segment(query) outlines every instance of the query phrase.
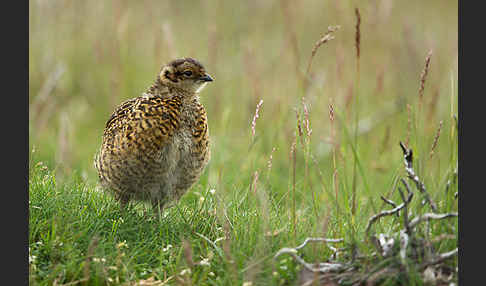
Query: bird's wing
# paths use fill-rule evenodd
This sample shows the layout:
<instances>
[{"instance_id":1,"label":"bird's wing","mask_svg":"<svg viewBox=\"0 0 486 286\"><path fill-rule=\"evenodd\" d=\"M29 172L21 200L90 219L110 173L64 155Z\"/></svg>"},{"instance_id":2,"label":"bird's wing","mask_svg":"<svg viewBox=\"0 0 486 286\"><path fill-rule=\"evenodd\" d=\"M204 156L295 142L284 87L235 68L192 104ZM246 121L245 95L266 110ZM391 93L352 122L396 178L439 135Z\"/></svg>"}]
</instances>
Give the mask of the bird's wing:
<instances>
[{"instance_id":1,"label":"bird's wing","mask_svg":"<svg viewBox=\"0 0 486 286\"><path fill-rule=\"evenodd\" d=\"M163 98L156 96L145 95L128 101L120 105L114 112L108 121L104 132L113 140L112 144L117 147L123 152L138 153L142 152L148 154L155 152L161 149L173 135L180 125L180 112L182 101L180 97Z\"/></svg>"},{"instance_id":2,"label":"bird's wing","mask_svg":"<svg viewBox=\"0 0 486 286\"><path fill-rule=\"evenodd\" d=\"M139 98L138 97L126 101L119 105L114 111L106 123L104 131L104 136L111 135L109 134L117 131L115 130L121 130L123 127L122 123L123 124L125 120L128 116L128 113L132 111L133 107L136 103Z\"/></svg>"}]
</instances>

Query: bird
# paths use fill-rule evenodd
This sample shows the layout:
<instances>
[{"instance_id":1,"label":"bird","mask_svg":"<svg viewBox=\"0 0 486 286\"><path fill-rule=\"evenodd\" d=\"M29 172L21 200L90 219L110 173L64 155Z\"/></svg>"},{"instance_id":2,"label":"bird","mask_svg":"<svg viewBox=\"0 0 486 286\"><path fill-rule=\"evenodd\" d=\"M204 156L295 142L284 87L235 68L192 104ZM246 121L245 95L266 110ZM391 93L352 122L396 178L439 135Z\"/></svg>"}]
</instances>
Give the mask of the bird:
<instances>
[{"instance_id":1,"label":"bird","mask_svg":"<svg viewBox=\"0 0 486 286\"><path fill-rule=\"evenodd\" d=\"M122 102L113 112L106 123L103 133L101 146L95 155L94 162L102 188L111 191L123 210L130 201L142 201L151 203L153 208L160 210L166 206L178 201L199 178L210 160L210 142L207 115L198 95L206 85L214 80L206 71L200 61L190 57L175 59L162 66L153 84L146 89L140 96Z\"/></svg>"}]
</instances>

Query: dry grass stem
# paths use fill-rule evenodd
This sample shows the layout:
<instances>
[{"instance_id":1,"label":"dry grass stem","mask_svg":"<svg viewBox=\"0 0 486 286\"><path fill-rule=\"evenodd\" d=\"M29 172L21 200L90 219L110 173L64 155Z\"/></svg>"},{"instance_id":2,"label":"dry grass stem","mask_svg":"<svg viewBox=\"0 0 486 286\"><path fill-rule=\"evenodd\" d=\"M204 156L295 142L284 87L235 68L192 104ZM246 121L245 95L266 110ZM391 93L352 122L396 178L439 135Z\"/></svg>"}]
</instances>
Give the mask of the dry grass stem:
<instances>
[{"instance_id":1,"label":"dry grass stem","mask_svg":"<svg viewBox=\"0 0 486 286\"><path fill-rule=\"evenodd\" d=\"M296 218L296 137L294 137L294 140L292 144L290 149L290 153L292 164L292 206L291 210L292 214L292 222L293 234L294 242L296 239L296 223L297 225Z\"/></svg>"},{"instance_id":2,"label":"dry grass stem","mask_svg":"<svg viewBox=\"0 0 486 286\"><path fill-rule=\"evenodd\" d=\"M173 33L171 24L167 21L163 23L162 28L163 33L168 53L168 57L170 58L174 58L178 55L177 54L175 47Z\"/></svg>"},{"instance_id":3,"label":"dry grass stem","mask_svg":"<svg viewBox=\"0 0 486 286\"><path fill-rule=\"evenodd\" d=\"M286 21L284 21L286 29L285 30L293 53L295 64L296 73L298 78L302 78L302 74L299 68L300 66L300 54L298 44L297 35L294 28L296 26L292 12L296 10L289 7L291 3L295 5L298 2L287 0L282 0L280 1L282 12Z\"/></svg>"},{"instance_id":4,"label":"dry grass stem","mask_svg":"<svg viewBox=\"0 0 486 286\"><path fill-rule=\"evenodd\" d=\"M252 140L254 140L255 134L256 123L256 119L259 118L259 112L261 105L262 107L263 102L262 98L257 105L256 107L255 114L252 121L251 125L252 135Z\"/></svg>"},{"instance_id":5,"label":"dry grass stem","mask_svg":"<svg viewBox=\"0 0 486 286\"><path fill-rule=\"evenodd\" d=\"M331 135L330 133L330 138L332 146L333 169L333 179L335 195L336 203L336 208L338 208L338 174L337 169L336 148L337 150L336 143L334 124L335 120L334 112L334 108L332 103L330 103L329 106L330 129Z\"/></svg>"},{"instance_id":6,"label":"dry grass stem","mask_svg":"<svg viewBox=\"0 0 486 286\"><path fill-rule=\"evenodd\" d=\"M360 30L361 18L360 13L358 8L355 8L356 22L356 28L355 39L356 55L359 63L360 53L360 37L361 39ZM359 64L358 65L359 67Z\"/></svg>"},{"instance_id":7,"label":"dry grass stem","mask_svg":"<svg viewBox=\"0 0 486 286\"><path fill-rule=\"evenodd\" d=\"M456 166L452 174L452 178L449 178L446 184L446 186L445 193L447 194L451 185L456 183L458 174L458 167L456 163ZM454 196L456 199L457 197L457 191Z\"/></svg>"},{"instance_id":8,"label":"dry grass stem","mask_svg":"<svg viewBox=\"0 0 486 286\"><path fill-rule=\"evenodd\" d=\"M277 148L273 147L269 157L269 160L267 162L267 167L270 173L271 167L272 169L273 157L273 153L274 153L276 149Z\"/></svg>"},{"instance_id":9,"label":"dry grass stem","mask_svg":"<svg viewBox=\"0 0 486 286\"><path fill-rule=\"evenodd\" d=\"M273 153L274 153L276 149L277 148L273 147L268 160L267 163L267 184L268 182L271 171L273 163Z\"/></svg>"},{"instance_id":10,"label":"dry grass stem","mask_svg":"<svg viewBox=\"0 0 486 286\"><path fill-rule=\"evenodd\" d=\"M405 146L409 146L411 136L412 124L412 114L411 105L409 104L406 105L407 109L407 135L405 143Z\"/></svg>"},{"instance_id":11,"label":"dry grass stem","mask_svg":"<svg viewBox=\"0 0 486 286\"><path fill-rule=\"evenodd\" d=\"M64 64L58 64L54 70L49 75L47 79L42 86L39 92L29 107L29 114L33 114L29 117L35 124L35 129L37 132L41 132L49 118L49 116L55 112L51 112L57 103L56 100L50 99L51 96L58 84L61 77L64 73L66 69Z\"/></svg>"},{"instance_id":12,"label":"dry grass stem","mask_svg":"<svg viewBox=\"0 0 486 286\"><path fill-rule=\"evenodd\" d=\"M420 77L420 83L419 94L420 102L422 102L424 91L426 79L429 69L431 57L432 55L432 51L430 51L427 56L425 61L425 65Z\"/></svg>"},{"instance_id":13,"label":"dry grass stem","mask_svg":"<svg viewBox=\"0 0 486 286\"><path fill-rule=\"evenodd\" d=\"M88 247L87 254L85 259L84 270L83 268L84 277L83 281L84 281L83 285L88 285L87 282L89 281L90 273L90 264L93 257L93 254L98 245L99 239L98 235L97 237L96 235L91 241L89 246Z\"/></svg>"},{"instance_id":14,"label":"dry grass stem","mask_svg":"<svg viewBox=\"0 0 486 286\"><path fill-rule=\"evenodd\" d=\"M194 263L192 251L191 244L186 240L184 240L182 244L184 256L186 262L188 267L192 269L194 267Z\"/></svg>"},{"instance_id":15,"label":"dry grass stem","mask_svg":"<svg viewBox=\"0 0 486 286\"><path fill-rule=\"evenodd\" d=\"M305 103L305 99L303 96L302 101L304 116L304 123L306 131L307 138L311 138L310 137L312 133L312 129L310 128L309 111L307 104Z\"/></svg>"},{"instance_id":16,"label":"dry grass stem","mask_svg":"<svg viewBox=\"0 0 486 286\"><path fill-rule=\"evenodd\" d=\"M441 129L443 124L443 120L441 120L439 124L439 126L435 137L433 142L430 154L430 158L431 160L434 154L434 151L437 145L439 137L440 137Z\"/></svg>"},{"instance_id":17,"label":"dry grass stem","mask_svg":"<svg viewBox=\"0 0 486 286\"><path fill-rule=\"evenodd\" d=\"M427 117L427 121L430 122L432 121L433 117L436 113L437 105L440 93L439 92L438 88L436 87L434 90L429 106Z\"/></svg>"},{"instance_id":18,"label":"dry grass stem","mask_svg":"<svg viewBox=\"0 0 486 286\"><path fill-rule=\"evenodd\" d=\"M255 193L256 191L256 189L258 181L259 175L258 171L255 171L253 175L253 178L252 183L250 188L250 192Z\"/></svg>"},{"instance_id":19,"label":"dry grass stem","mask_svg":"<svg viewBox=\"0 0 486 286\"><path fill-rule=\"evenodd\" d=\"M369 236L369 232L373 223L375 223L379 218L395 214L408 205L411 201L413 197L413 192L409 192L407 197L402 204L401 204L390 210L384 211L372 216L369 220L367 225L365 231L367 237Z\"/></svg>"},{"instance_id":20,"label":"dry grass stem","mask_svg":"<svg viewBox=\"0 0 486 286\"><path fill-rule=\"evenodd\" d=\"M71 146L72 146L70 133L73 129L72 127L72 123L67 112L63 111L60 115L59 120L58 144L58 148L56 152L56 160L58 165L63 167L63 171L70 173L71 168L71 162L72 162L71 158L72 150Z\"/></svg>"},{"instance_id":21,"label":"dry grass stem","mask_svg":"<svg viewBox=\"0 0 486 286\"><path fill-rule=\"evenodd\" d=\"M301 142L302 147L304 147L303 134L301 123L299 112L298 112L297 108L294 108L294 111L296 115L296 121L298 134Z\"/></svg>"},{"instance_id":22,"label":"dry grass stem","mask_svg":"<svg viewBox=\"0 0 486 286\"><path fill-rule=\"evenodd\" d=\"M309 76L309 74L311 67L312 62L314 57L317 52L317 51L322 45L335 38L333 34L336 31L341 27L337 25L335 26L330 26L328 27L326 32L315 44L311 52L311 56L310 56L307 68L306 75Z\"/></svg>"}]
</instances>

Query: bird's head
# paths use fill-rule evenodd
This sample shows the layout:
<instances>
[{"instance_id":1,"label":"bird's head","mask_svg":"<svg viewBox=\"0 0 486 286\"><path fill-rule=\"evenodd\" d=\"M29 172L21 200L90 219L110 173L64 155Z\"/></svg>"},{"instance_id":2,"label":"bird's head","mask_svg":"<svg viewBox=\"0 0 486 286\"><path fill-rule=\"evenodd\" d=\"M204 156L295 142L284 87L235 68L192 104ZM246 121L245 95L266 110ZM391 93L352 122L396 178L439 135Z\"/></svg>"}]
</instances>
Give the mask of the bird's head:
<instances>
[{"instance_id":1,"label":"bird's head","mask_svg":"<svg viewBox=\"0 0 486 286\"><path fill-rule=\"evenodd\" d=\"M179 58L181 59L176 59L163 66L159 75L160 82L165 85L170 87L174 87L193 93L199 93L207 83L213 81L213 79L205 70L202 64L198 61L192 58Z\"/></svg>"}]
</instances>

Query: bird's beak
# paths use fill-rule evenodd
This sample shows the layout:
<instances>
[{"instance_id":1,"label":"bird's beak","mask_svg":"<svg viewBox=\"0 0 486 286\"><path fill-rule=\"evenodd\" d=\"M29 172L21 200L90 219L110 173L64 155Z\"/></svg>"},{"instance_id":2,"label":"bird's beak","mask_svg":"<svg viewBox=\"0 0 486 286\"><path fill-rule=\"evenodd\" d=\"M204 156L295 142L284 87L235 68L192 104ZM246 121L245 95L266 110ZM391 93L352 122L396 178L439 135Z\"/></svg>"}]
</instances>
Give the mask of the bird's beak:
<instances>
[{"instance_id":1,"label":"bird's beak","mask_svg":"<svg viewBox=\"0 0 486 286\"><path fill-rule=\"evenodd\" d=\"M205 75L199 78L199 80L203 81L204 82L209 82L213 81L213 79L210 75L206 73Z\"/></svg>"}]
</instances>

